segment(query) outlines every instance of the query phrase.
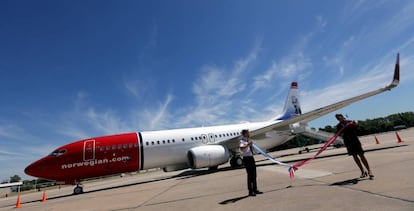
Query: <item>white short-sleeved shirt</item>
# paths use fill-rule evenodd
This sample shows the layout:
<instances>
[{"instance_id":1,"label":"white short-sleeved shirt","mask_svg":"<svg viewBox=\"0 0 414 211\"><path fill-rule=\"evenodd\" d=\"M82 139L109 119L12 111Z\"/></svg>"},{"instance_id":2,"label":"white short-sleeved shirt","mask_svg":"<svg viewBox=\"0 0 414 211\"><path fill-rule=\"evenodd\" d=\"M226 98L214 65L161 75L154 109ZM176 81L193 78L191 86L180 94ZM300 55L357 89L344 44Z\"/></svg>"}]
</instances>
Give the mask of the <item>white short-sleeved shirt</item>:
<instances>
[{"instance_id":1,"label":"white short-sleeved shirt","mask_svg":"<svg viewBox=\"0 0 414 211\"><path fill-rule=\"evenodd\" d=\"M253 156L253 152L251 151L251 147L247 147L243 150L240 149L240 151L243 157L252 156ZM241 144L238 146L243 147L248 144L248 139L246 138L242 138L244 139L241 139L239 143Z\"/></svg>"}]
</instances>

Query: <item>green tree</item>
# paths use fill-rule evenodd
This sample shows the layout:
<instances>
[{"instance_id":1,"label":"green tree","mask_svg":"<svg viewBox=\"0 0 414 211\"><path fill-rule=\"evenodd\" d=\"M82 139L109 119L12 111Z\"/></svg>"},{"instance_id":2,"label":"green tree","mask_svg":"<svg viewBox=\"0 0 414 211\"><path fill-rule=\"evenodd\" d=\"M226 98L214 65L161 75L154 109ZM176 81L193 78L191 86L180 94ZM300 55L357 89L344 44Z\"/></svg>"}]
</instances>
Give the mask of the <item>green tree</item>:
<instances>
[{"instance_id":1,"label":"green tree","mask_svg":"<svg viewBox=\"0 0 414 211\"><path fill-rule=\"evenodd\" d=\"M19 182L21 179L21 177L17 175L13 175L15 176L10 177L10 183L17 182Z\"/></svg>"}]
</instances>

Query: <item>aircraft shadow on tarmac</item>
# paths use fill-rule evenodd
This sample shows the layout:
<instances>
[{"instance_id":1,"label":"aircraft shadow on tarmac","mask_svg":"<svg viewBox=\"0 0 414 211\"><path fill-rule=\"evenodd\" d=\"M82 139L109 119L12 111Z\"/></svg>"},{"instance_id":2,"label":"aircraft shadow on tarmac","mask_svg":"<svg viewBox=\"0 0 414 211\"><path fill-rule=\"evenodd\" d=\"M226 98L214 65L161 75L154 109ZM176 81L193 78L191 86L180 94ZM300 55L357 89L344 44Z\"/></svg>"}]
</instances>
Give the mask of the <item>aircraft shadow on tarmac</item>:
<instances>
[{"instance_id":1,"label":"aircraft shadow on tarmac","mask_svg":"<svg viewBox=\"0 0 414 211\"><path fill-rule=\"evenodd\" d=\"M81 194L85 194L103 191L117 189L127 187L144 184L161 181L175 178L178 179L186 179L199 176L210 174L222 171L225 171L237 169L238 168L229 167L225 167L220 169L214 170L200 169L202 170L188 170L180 173L176 175L163 177L161 178L151 179L144 181L126 184L97 189L95 190L86 191ZM52 197L48 197L48 199L46 200L51 200L63 198L72 196L76 196L73 194L65 194L67 195L63 195ZM38 202L42 200L34 200L32 201L27 201L21 204L29 203ZM241 168L243 167L238 167Z\"/></svg>"}]
</instances>

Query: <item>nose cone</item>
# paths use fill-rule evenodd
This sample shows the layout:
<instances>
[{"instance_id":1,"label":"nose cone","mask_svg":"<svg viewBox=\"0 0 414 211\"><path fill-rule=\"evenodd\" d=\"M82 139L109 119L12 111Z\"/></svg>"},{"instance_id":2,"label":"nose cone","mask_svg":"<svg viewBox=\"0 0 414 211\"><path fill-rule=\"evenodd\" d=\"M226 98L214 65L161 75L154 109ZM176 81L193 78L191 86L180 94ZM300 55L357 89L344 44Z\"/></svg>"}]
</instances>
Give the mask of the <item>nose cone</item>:
<instances>
[{"instance_id":1,"label":"nose cone","mask_svg":"<svg viewBox=\"0 0 414 211\"><path fill-rule=\"evenodd\" d=\"M47 179L47 167L43 164L45 164L45 158L43 158L33 163L26 167L24 171L25 171L26 174L34 177L43 178Z\"/></svg>"}]
</instances>

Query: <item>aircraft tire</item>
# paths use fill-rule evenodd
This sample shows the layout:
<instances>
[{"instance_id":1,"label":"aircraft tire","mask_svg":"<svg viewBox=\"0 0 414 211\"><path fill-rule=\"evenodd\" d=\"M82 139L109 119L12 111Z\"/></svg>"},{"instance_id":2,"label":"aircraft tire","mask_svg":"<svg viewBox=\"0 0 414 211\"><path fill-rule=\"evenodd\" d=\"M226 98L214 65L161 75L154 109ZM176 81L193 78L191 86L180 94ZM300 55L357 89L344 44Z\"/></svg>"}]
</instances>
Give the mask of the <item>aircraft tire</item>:
<instances>
[{"instance_id":1,"label":"aircraft tire","mask_svg":"<svg viewBox=\"0 0 414 211\"><path fill-rule=\"evenodd\" d=\"M233 167L239 167L243 165L243 161L241 157L239 156L234 156L236 157L232 157L230 160L230 165Z\"/></svg>"},{"instance_id":2,"label":"aircraft tire","mask_svg":"<svg viewBox=\"0 0 414 211\"><path fill-rule=\"evenodd\" d=\"M82 194L83 192L83 187L79 186L78 186L74 188L74 195Z\"/></svg>"},{"instance_id":3,"label":"aircraft tire","mask_svg":"<svg viewBox=\"0 0 414 211\"><path fill-rule=\"evenodd\" d=\"M239 167L243 165L243 159L239 156L235 159L236 161L236 165Z\"/></svg>"}]
</instances>

